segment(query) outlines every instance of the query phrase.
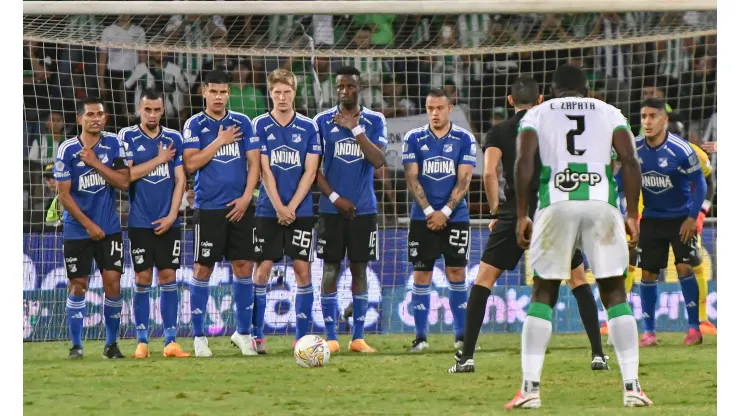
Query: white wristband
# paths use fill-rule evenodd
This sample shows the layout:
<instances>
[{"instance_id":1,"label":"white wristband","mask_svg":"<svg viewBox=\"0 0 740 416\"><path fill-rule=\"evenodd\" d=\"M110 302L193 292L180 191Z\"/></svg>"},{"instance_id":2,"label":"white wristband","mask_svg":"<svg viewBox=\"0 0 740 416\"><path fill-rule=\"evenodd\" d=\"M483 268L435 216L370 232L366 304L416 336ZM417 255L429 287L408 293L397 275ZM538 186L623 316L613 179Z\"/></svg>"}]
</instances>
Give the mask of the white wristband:
<instances>
[{"instance_id":1,"label":"white wristband","mask_svg":"<svg viewBox=\"0 0 740 416\"><path fill-rule=\"evenodd\" d=\"M712 205L711 201L705 199L702 205L702 209L708 212L710 209Z\"/></svg>"},{"instance_id":2,"label":"white wristband","mask_svg":"<svg viewBox=\"0 0 740 416\"><path fill-rule=\"evenodd\" d=\"M335 192L332 192L329 197L329 201L330 199L331 203L333 203L338 199L341 197Z\"/></svg>"},{"instance_id":3,"label":"white wristband","mask_svg":"<svg viewBox=\"0 0 740 416\"><path fill-rule=\"evenodd\" d=\"M449 207L445 205L442 209L441 211L448 219L451 215L452 211Z\"/></svg>"},{"instance_id":4,"label":"white wristband","mask_svg":"<svg viewBox=\"0 0 740 416\"><path fill-rule=\"evenodd\" d=\"M361 126L359 125L357 126L351 130L352 134L356 137L363 133L364 133L364 128Z\"/></svg>"},{"instance_id":5,"label":"white wristband","mask_svg":"<svg viewBox=\"0 0 740 416\"><path fill-rule=\"evenodd\" d=\"M431 215L434 211L433 207L429 206L423 210L424 215L427 216Z\"/></svg>"}]
</instances>

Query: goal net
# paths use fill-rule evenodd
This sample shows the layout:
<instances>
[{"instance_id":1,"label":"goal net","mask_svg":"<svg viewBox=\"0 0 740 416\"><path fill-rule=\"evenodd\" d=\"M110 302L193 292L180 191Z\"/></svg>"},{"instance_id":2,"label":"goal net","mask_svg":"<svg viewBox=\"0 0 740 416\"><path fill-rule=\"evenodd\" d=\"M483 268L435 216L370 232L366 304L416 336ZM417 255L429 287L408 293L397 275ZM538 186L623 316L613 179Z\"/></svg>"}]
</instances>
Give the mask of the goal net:
<instances>
[{"instance_id":1,"label":"goal net","mask_svg":"<svg viewBox=\"0 0 740 416\"><path fill-rule=\"evenodd\" d=\"M68 340L65 306L67 284L62 247L62 209L57 202L51 169L58 144L78 133L75 108L82 96L103 96L109 115L106 130L113 132L137 123L136 103L143 88L156 88L165 96L164 126L180 130L185 120L205 108L200 89L204 75L217 68L231 73L229 108L253 118L271 109L266 83L267 75L276 68L290 68L299 79L295 110L310 117L337 104L333 72L340 65L353 65L362 71L361 105L385 114L388 130L387 167L376 171L375 187L379 213L379 260L368 265L369 310L364 324L368 332L414 332L414 320L410 309L412 268L407 259L406 239L410 206L401 163L401 141L407 131L427 123L423 100L431 87L445 88L455 104L451 122L473 132L480 143L490 127L514 115L506 101L510 83L523 74L535 77L547 98L552 71L565 62L582 67L589 79L592 96L619 107L631 122L635 135L640 131L639 102L648 97L665 97L683 135L694 143L716 140L716 5L711 1L644 1L536 2L471 1L195 2L24 2L23 33L24 93L24 340ZM483 332L520 331L529 301L532 277L525 258L500 278L486 308ZM296 329L293 309L296 287L291 264L276 264L268 289L265 334L288 334ZM488 236L489 208L482 183L483 153L480 149L468 200L473 221L467 283L473 284ZM206 324L210 335L230 334L235 328L229 263L218 263L211 278ZM189 283L193 264L192 194L187 194L180 208L184 218L183 263L176 275L180 288L180 336L190 335ZM659 330L684 330L687 321L672 259L662 276L657 310ZM441 259L434 269L429 323L431 332L452 332L452 315L448 300L448 286ZM135 279L125 234L129 196L121 192L118 207L124 229L125 272L121 282L124 301L121 332L124 337L135 336L131 301ZM85 336L92 340L104 336L102 280L96 271L90 282ZM712 279L707 307L710 319L716 322L715 223L709 220L702 234L705 273ZM576 303L564 284L555 312L554 331L582 331ZM314 291L313 332L324 331L319 294L323 264L318 260L311 266ZM340 314L351 302L351 274L344 263L338 291ZM151 300L151 332L157 337L162 331L155 277ZM642 318L638 285L630 296L636 318ZM340 325L340 331L350 331L352 319Z\"/></svg>"}]
</instances>

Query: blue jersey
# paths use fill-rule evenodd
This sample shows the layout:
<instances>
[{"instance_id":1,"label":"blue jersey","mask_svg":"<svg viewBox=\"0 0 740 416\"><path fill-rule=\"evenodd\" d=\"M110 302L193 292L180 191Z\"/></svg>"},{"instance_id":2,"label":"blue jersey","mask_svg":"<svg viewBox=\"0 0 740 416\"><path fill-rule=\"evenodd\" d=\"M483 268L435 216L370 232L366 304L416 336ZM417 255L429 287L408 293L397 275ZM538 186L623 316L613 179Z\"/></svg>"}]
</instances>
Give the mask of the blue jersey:
<instances>
[{"instance_id":1,"label":"blue jersey","mask_svg":"<svg viewBox=\"0 0 740 416\"><path fill-rule=\"evenodd\" d=\"M323 155L323 173L328 183L337 194L351 201L356 206L356 215L377 214L377 204L374 189L374 167L365 157L352 132L334 123L332 117L339 112L339 108L335 107L316 116L314 120L318 126ZM362 107L359 123L369 140L377 146L387 146L387 130L385 118L382 114ZM335 214L339 212L327 197L321 194L319 204L319 213Z\"/></svg>"},{"instance_id":2,"label":"blue jersey","mask_svg":"<svg viewBox=\"0 0 740 416\"><path fill-rule=\"evenodd\" d=\"M155 228L152 222L168 215L170 211L175 183L175 168L182 165L182 137L178 131L162 127L159 134L155 138L150 138L137 126L123 128L119 133L119 139L123 144L126 151L127 160L132 161L134 166L143 164L158 156L160 143L167 149L175 148L176 152L174 159L167 163L158 166L146 176L131 183L129 191L129 211L128 226L136 228ZM179 226L181 222L179 217L172 226Z\"/></svg>"},{"instance_id":3,"label":"blue jersey","mask_svg":"<svg viewBox=\"0 0 740 416\"><path fill-rule=\"evenodd\" d=\"M650 148L644 136L640 136L635 140L642 171L642 193L644 205L642 217L663 218L676 218L689 216L696 218L701 208L701 204L706 192L706 184L697 155L688 143L679 136L669 133L663 143L656 148ZM692 194L691 183L699 184L694 192L699 193L698 197Z\"/></svg>"},{"instance_id":4,"label":"blue jersey","mask_svg":"<svg viewBox=\"0 0 740 416\"><path fill-rule=\"evenodd\" d=\"M116 210L117 202L115 189L94 169L82 162L79 156L84 147L78 137L65 140L59 147L54 167L54 176L57 182L71 181L71 196L85 215L103 230L106 235L120 233L121 229L119 216ZM115 134L107 132L102 132L102 136L98 143L92 148L101 162L107 166L116 169L126 168L125 151ZM75 240L91 238L81 224L65 210L63 236L65 240Z\"/></svg>"},{"instance_id":5,"label":"blue jersey","mask_svg":"<svg viewBox=\"0 0 740 416\"><path fill-rule=\"evenodd\" d=\"M250 119L246 115L228 110L226 114L220 121L215 119L202 112L193 116L186 121L183 132L183 150L192 149L200 150L205 148L217 138L220 126L225 130L234 125L240 128L241 136L234 143L222 146L211 160L197 171L195 178L195 208L208 209L227 209L227 204L243 195L246 187L247 175L247 164L246 153L250 150L259 149L258 143L249 141L253 136L252 125Z\"/></svg>"},{"instance_id":6,"label":"blue jersey","mask_svg":"<svg viewBox=\"0 0 740 416\"><path fill-rule=\"evenodd\" d=\"M271 171L274 177L280 199L284 205L288 205L295 194L305 170L305 160L307 154L321 154L321 147L318 137L318 127L312 119L296 113L291 121L286 127L282 127L268 112L255 118L253 123L254 133L261 146L261 154L269 157ZM271 217L276 218L277 214L266 192L262 182L255 215L261 217ZM313 209L311 192L309 191L304 199L296 210L296 217L313 217Z\"/></svg>"},{"instance_id":7,"label":"blue jersey","mask_svg":"<svg viewBox=\"0 0 740 416\"><path fill-rule=\"evenodd\" d=\"M450 130L443 138L436 138L430 129L429 125L409 131L404 138L403 149L403 164L414 163L419 164L419 182L423 189L428 201L435 210L441 210L447 203L451 193L457 182L457 170L459 165L476 165L477 145L473 135L465 129L452 125ZM449 222L469 222L469 214L465 197L460 202L449 218ZM411 220L422 220L427 219L421 208L413 200L411 215Z\"/></svg>"}]
</instances>

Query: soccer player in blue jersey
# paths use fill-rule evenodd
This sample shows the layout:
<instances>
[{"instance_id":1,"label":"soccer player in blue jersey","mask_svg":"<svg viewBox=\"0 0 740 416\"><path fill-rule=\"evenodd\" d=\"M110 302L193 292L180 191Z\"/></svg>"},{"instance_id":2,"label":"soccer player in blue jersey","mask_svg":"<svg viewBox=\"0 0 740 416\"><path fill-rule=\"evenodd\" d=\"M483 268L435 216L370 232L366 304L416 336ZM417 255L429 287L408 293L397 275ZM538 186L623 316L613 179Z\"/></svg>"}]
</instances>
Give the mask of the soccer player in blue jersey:
<instances>
[{"instance_id":1,"label":"soccer player in blue jersey","mask_svg":"<svg viewBox=\"0 0 740 416\"><path fill-rule=\"evenodd\" d=\"M187 172L196 175L194 188L195 194L194 268L190 288L190 307L196 357L211 357L212 353L209 348L205 330L205 317L209 296L209 282L215 263L223 258L231 262L233 274L233 297L236 309L237 328L231 337L232 343L241 349L242 355L257 355L256 344L251 334L252 315L254 295L252 278L254 247L254 210L251 206L252 194L259 181L259 143L253 139L251 120L245 115L225 109L229 95L229 76L221 71L212 71L206 77L203 87L206 109L186 121L183 132L183 163Z\"/></svg>"},{"instance_id":2,"label":"soccer player in blue jersey","mask_svg":"<svg viewBox=\"0 0 740 416\"><path fill-rule=\"evenodd\" d=\"M316 123L311 119L295 112L294 107L297 79L293 73L284 69L277 69L268 76L268 88L274 105L273 110L254 119L254 138L259 140L261 147L262 182L256 209L256 238L255 253L258 259L255 275L255 334L264 348L263 326L266 305L265 290L274 263L280 260L284 255L292 259L297 288L295 300L296 331L295 342L307 333L311 324L314 295L311 280L310 263L313 259L313 209L310 189L316 175L321 151Z\"/></svg>"},{"instance_id":3,"label":"soccer player in blue jersey","mask_svg":"<svg viewBox=\"0 0 740 416\"><path fill-rule=\"evenodd\" d=\"M414 268L411 305L413 309L416 337L409 348L408 352L421 352L429 347L427 340L427 325L430 306L430 286L434 264L440 255L444 256L445 272L449 280L450 302L454 322L455 338L454 348L462 349L468 296L465 280L470 244L469 214L465 197L468 191L476 161L477 145L473 135L464 129L454 125L448 119L453 107L446 92L440 89L432 89L426 98L426 109L429 121L428 125L409 131L404 138L403 149L403 158L407 187L413 199L408 238L408 257Z\"/></svg>"},{"instance_id":4,"label":"soccer player in blue jersey","mask_svg":"<svg viewBox=\"0 0 740 416\"><path fill-rule=\"evenodd\" d=\"M361 72L353 67L341 67L336 72L336 88L340 105L317 115L314 120L318 126L323 150L323 172L317 173L317 184L322 193L319 204L319 221L317 247L317 256L324 260L321 293L321 302L328 345L332 353L339 352L340 348L336 332L337 318L337 282L340 275L341 263L345 256L349 259L352 276L353 310L353 322L352 339L348 347L350 351L370 353L377 352L364 341L364 322L368 304L367 281L367 261L378 259L377 224L377 204L373 186L373 172L385 164L385 148L387 144L387 130L385 118L382 114L358 105Z\"/></svg>"},{"instance_id":5,"label":"soccer player in blue jersey","mask_svg":"<svg viewBox=\"0 0 740 416\"><path fill-rule=\"evenodd\" d=\"M150 293L153 277L153 266L157 267L160 292L160 308L165 338L164 357L189 357L176 342L178 306L179 299L175 273L181 263L181 223L178 212L186 184L185 172L182 166L182 137L178 131L159 126L164 109L162 94L152 90L144 90L141 95L138 109L141 120L140 124L122 129L119 133L119 139L125 146L131 177L129 200L128 234L136 284L133 300L134 316L138 342L133 358L148 358L150 354L148 345L150 305Z\"/></svg>"},{"instance_id":6,"label":"soccer player in blue jersey","mask_svg":"<svg viewBox=\"0 0 740 416\"><path fill-rule=\"evenodd\" d=\"M703 341L699 326L699 287L692 267L701 264L701 258L697 245L697 218L701 212L707 189L707 185L696 153L687 142L677 135L667 132L668 117L664 100L652 98L643 102L641 110L641 121L645 134L637 138L636 145L643 173L642 192L644 207L640 224L640 262L643 272L641 286L644 332L639 346L649 346L658 345L655 333L655 306L657 299L657 279L659 272L667 266L669 245L673 250L678 274L688 315L689 328L683 344L696 345Z\"/></svg>"},{"instance_id":7,"label":"soccer player in blue jersey","mask_svg":"<svg viewBox=\"0 0 740 416\"><path fill-rule=\"evenodd\" d=\"M83 358L82 332L85 315L85 298L93 259L101 272L105 297L103 311L106 330L106 338L103 356L110 359L124 358L117 344L117 335L120 325L122 301L120 294L120 280L123 269L123 246L120 221L116 208L116 188L125 191L129 188L130 176L124 149L115 134L104 131L106 116L104 104L99 98L86 98L81 103L77 118L83 132L78 136L67 140L59 146L54 167L54 176L57 182L59 198L65 208L63 233L65 266L69 283L69 293L67 301L67 317L72 343L68 359Z\"/></svg>"}]
</instances>

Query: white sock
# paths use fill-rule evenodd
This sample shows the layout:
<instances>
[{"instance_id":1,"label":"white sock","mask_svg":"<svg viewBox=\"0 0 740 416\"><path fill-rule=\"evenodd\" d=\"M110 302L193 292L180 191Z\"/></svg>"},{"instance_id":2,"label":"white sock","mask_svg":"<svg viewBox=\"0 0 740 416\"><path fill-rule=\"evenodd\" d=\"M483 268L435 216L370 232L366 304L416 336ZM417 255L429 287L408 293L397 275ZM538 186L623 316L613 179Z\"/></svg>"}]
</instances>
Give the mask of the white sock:
<instances>
[{"instance_id":1,"label":"white sock","mask_svg":"<svg viewBox=\"0 0 740 416\"><path fill-rule=\"evenodd\" d=\"M522 331L521 354L523 377L522 390L523 394L530 392L539 390L539 384L546 351L552 331L552 325L551 321L528 315L525 319ZM529 386L527 382L532 382Z\"/></svg>"},{"instance_id":2,"label":"white sock","mask_svg":"<svg viewBox=\"0 0 740 416\"><path fill-rule=\"evenodd\" d=\"M639 357L638 332L635 318L631 315L623 315L608 320L608 326L609 334L616 352L624 383L636 383L638 378Z\"/></svg>"}]
</instances>

